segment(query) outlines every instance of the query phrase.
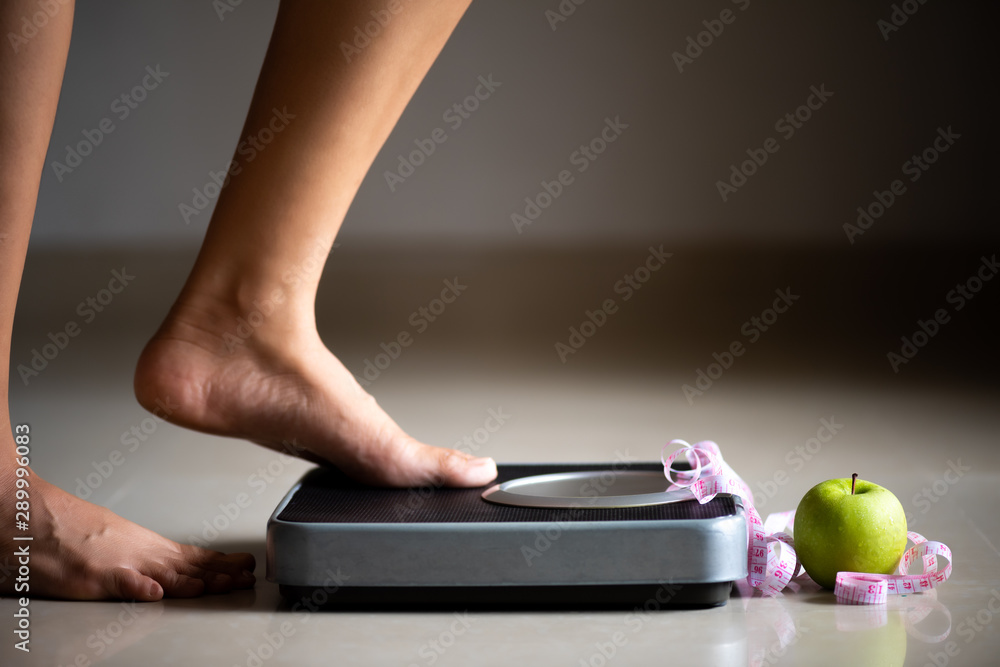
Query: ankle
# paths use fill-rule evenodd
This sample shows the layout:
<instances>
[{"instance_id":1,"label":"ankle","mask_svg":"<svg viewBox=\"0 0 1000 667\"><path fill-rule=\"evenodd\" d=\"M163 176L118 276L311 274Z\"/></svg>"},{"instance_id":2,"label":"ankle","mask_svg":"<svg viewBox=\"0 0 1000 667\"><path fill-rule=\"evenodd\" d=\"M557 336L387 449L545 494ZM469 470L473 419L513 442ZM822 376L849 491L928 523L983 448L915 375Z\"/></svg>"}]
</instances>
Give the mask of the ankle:
<instances>
[{"instance_id":1,"label":"ankle","mask_svg":"<svg viewBox=\"0 0 1000 667\"><path fill-rule=\"evenodd\" d=\"M285 311L283 316L303 325L313 325L313 308L324 263L332 245L332 239L325 236L319 236L297 248L291 257L287 249L281 253L276 248L274 257L240 256L228 252L219 257L219 252L203 248L178 301L212 301L214 307L220 307L228 314L235 314L239 317L258 311L266 317L275 310Z\"/></svg>"},{"instance_id":2,"label":"ankle","mask_svg":"<svg viewBox=\"0 0 1000 667\"><path fill-rule=\"evenodd\" d=\"M228 353L252 339L261 344L279 347L314 337L316 331L313 304L304 296L279 286L251 287L245 284L221 293L201 291L193 288L185 287L160 330L159 334L188 340L216 348L220 342Z\"/></svg>"}]
</instances>

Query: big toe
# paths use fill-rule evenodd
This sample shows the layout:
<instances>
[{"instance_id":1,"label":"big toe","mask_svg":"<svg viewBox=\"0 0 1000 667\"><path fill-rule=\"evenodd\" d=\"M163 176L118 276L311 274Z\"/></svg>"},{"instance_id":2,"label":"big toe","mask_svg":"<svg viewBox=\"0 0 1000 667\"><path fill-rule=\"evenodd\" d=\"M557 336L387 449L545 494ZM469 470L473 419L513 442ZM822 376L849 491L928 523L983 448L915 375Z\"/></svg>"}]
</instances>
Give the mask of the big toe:
<instances>
[{"instance_id":1,"label":"big toe","mask_svg":"<svg viewBox=\"0 0 1000 667\"><path fill-rule=\"evenodd\" d=\"M473 487L485 485L497 477L496 462L491 458L475 457L457 450L430 446L410 439L388 469L391 473L391 484L403 486L413 486L428 485L458 487Z\"/></svg>"}]
</instances>

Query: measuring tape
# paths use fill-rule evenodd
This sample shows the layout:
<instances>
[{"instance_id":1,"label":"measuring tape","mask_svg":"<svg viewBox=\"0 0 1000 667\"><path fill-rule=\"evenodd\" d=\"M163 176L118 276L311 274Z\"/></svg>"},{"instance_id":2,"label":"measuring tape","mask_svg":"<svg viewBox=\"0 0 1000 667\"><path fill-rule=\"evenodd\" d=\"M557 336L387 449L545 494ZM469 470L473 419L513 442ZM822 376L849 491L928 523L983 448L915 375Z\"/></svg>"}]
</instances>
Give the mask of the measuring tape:
<instances>
[{"instance_id":1,"label":"measuring tape","mask_svg":"<svg viewBox=\"0 0 1000 667\"><path fill-rule=\"evenodd\" d=\"M753 504L753 496L748 486L724 460L717 444L711 441L703 441L692 445L683 440L673 440L663 447L661 457L665 476L671 484L668 490L687 488L703 505L720 493L728 493L742 498L747 516L748 540L748 580L752 587L761 591L764 596L774 596L786 588L799 589L794 579L808 578L795 553L793 536L784 531L792 529L795 511L773 513L763 523ZM851 572L838 572L834 592L838 602L846 604L880 604L886 602L888 594L904 595L932 589L948 580L952 571L952 553L944 543L928 541L920 534L910 531L907 539L914 545L905 550L894 575L887 575ZM923 563L923 574L908 574L909 568L919 557ZM680 457L688 464L688 469L675 469L672 464ZM939 570L939 558L946 560L946 565Z\"/></svg>"}]
</instances>

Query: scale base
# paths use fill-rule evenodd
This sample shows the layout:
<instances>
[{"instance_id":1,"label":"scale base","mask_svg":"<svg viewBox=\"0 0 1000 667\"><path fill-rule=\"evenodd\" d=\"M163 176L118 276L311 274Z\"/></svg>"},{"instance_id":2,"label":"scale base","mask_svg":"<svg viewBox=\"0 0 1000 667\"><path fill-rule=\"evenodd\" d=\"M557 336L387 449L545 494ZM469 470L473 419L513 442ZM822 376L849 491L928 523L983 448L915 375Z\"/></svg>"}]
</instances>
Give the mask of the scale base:
<instances>
[{"instance_id":1,"label":"scale base","mask_svg":"<svg viewBox=\"0 0 1000 667\"><path fill-rule=\"evenodd\" d=\"M340 588L332 595L322 587L280 585L279 590L290 608L332 610L355 609L378 610L457 610L472 609L535 610L579 608L636 609L643 611L654 611L664 608L704 608L724 605L732 593L732 581L697 584L658 585L654 584L577 586L531 586L421 587L347 586Z\"/></svg>"},{"instance_id":2,"label":"scale base","mask_svg":"<svg viewBox=\"0 0 1000 667\"><path fill-rule=\"evenodd\" d=\"M292 608L395 607L478 607L616 606L637 607L712 606L726 603L733 581L747 577L746 520L740 499L723 493L704 505L692 499L649 505L649 494L666 483L651 481L663 471L660 463L498 465L498 485L538 475L556 476L559 484L531 489L508 485L514 501L546 502L560 494L571 500L561 507L528 507L488 502L481 497L487 488L460 489L438 488L392 489L365 486L328 467L311 470L286 496L267 523L267 579L277 583ZM612 508L591 500L596 489L600 498L614 498ZM636 495L636 506L628 505L627 494ZM592 473L566 478L565 473Z\"/></svg>"}]
</instances>

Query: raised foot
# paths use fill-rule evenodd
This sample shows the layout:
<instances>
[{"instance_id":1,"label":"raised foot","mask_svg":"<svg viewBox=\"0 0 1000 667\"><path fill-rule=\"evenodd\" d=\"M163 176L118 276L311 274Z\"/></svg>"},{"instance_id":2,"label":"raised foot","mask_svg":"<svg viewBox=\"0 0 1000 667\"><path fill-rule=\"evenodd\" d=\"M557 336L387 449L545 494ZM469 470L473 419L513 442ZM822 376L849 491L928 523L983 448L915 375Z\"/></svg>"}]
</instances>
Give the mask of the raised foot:
<instances>
[{"instance_id":1,"label":"raised foot","mask_svg":"<svg viewBox=\"0 0 1000 667\"><path fill-rule=\"evenodd\" d=\"M319 338L310 326L304 335L273 318L245 338L234 335L238 314L221 315L222 307L215 303L211 308L178 305L142 353L135 376L135 394L143 406L173 423L203 432L246 439L272 448L330 462L361 481L385 486L413 486L431 484L453 486L481 486L497 477L493 459L473 457L461 451L428 446L408 436L377 404Z\"/></svg>"}]
</instances>

